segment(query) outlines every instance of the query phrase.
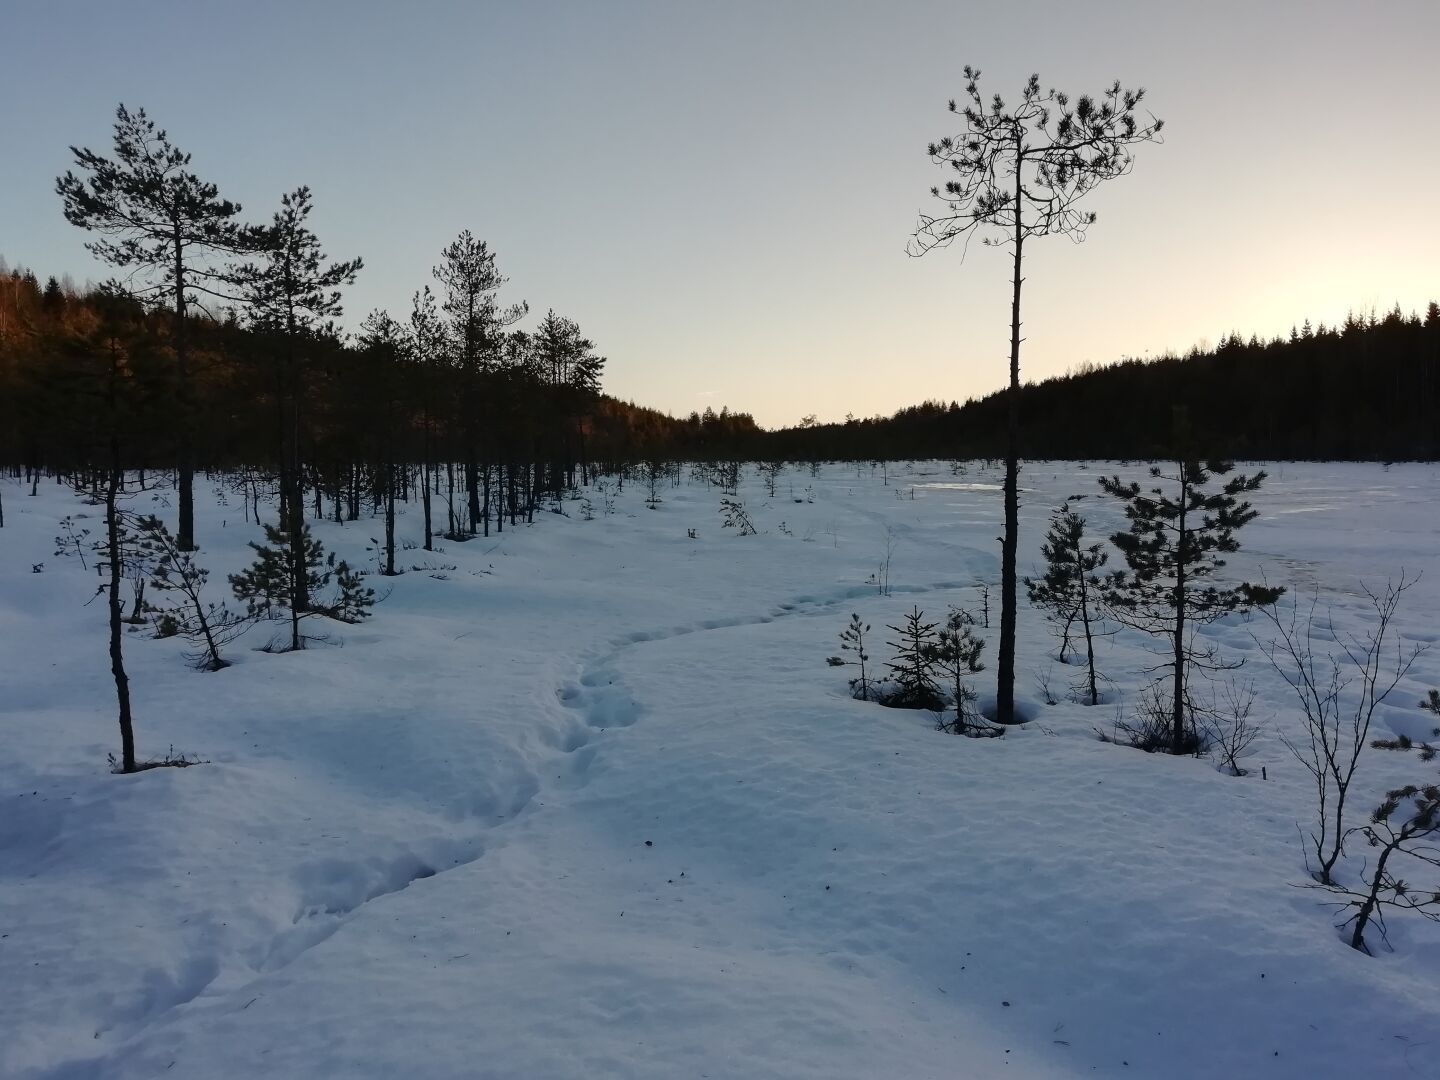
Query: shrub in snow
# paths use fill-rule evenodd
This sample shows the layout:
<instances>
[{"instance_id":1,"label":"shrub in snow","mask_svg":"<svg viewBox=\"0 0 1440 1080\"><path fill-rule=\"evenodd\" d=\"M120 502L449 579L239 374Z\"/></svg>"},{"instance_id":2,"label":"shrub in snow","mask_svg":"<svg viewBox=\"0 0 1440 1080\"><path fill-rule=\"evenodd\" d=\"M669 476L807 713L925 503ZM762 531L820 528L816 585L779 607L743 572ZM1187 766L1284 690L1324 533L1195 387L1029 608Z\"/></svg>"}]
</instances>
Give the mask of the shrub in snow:
<instances>
[{"instance_id":1,"label":"shrub in snow","mask_svg":"<svg viewBox=\"0 0 1440 1080\"><path fill-rule=\"evenodd\" d=\"M1298 605L1292 604L1286 613L1270 607L1260 609L1275 631L1275 638L1262 646L1273 667L1293 690L1304 719L1303 735L1293 739L1282 735L1282 741L1311 776L1316 799L1316 822L1309 835L1309 846L1317 864L1313 873L1322 884L1332 885L1334 869L1344 850L1346 801L1376 711L1407 673L1425 647L1419 644L1406 651L1396 642L1392 654L1393 621L1402 596L1415 583L1402 575L1398 583L1388 582L1383 592L1366 589L1375 617L1368 632L1355 638L1339 635L1327 614L1317 622L1318 596L1312 598L1303 617ZM1317 639L1336 643L1331 649L1316 645Z\"/></svg>"},{"instance_id":2,"label":"shrub in snow","mask_svg":"<svg viewBox=\"0 0 1440 1080\"><path fill-rule=\"evenodd\" d=\"M1248 771L1239 764L1240 760L1262 730L1261 721L1253 714L1256 694L1252 683L1240 684L1233 680L1216 692L1208 703L1194 707L1200 718L1201 728L1209 748L1219 768L1233 776L1246 776Z\"/></svg>"},{"instance_id":3,"label":"shrub in snow","mask_svg":"<svg viewBox=\"0 0 1440 1080\"><path fill-rule=\"evenodd\" d=\"M1123 744L1150 753L1162 753L1198 757L1207 751L1208 744L1203 734L1193 722L1188 722L1193 715L1187 704L1187 721L1179 747L1175 745L1171 708L1161 683L1151 683L1146 686L1136 703L1127 711L1118 705L1111 733L1097 732L1102 741Z\"/></svg>"}]
</instances>

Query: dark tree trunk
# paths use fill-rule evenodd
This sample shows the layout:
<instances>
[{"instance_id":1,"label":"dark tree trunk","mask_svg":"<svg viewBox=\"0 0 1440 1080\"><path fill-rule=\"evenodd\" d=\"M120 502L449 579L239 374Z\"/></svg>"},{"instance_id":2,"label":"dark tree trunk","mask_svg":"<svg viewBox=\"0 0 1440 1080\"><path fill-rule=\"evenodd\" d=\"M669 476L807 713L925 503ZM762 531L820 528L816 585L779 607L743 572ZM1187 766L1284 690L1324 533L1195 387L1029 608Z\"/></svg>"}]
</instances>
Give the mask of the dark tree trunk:
<instances>
[{"instance_id":1,"label":"dark tree trunk","mask_svg":"<svg viewBox=\"0 0 1440 1080\"><path fill-rule=\"evenodd\" d=\"M1082 569L1081 576L1081 613L1087 653L1088 686L1091 706L1098 706L1098 692L1090 614L1088 610L1088 588Z\"/></svg>"},{"instance_id":2,"label":"dark tree trunk","mask_svg":"<svg viewBox=\"0 0 1440 1080\"><path fill-rule=\"evenodd\" d=\"M421 492L424 523L424 550L433 552L433 535L431 493L432 469L429 459L428 433L427 431L425 454L426 460L422 466L421 477Z\"/></svg>"},{"instance_id":3,"label":"dark tree trunk","mask_svg":"<svg viewBox=\"0 0 1440 1080\"><path fill-rule=\"evenodd\" d=\"M1007 394L1006 468L1004 482L1004 532L1002 544L1002 601L1000 637L997 659L997 689L996 722L1001 724L1015 723L1014 704L1015 656L1017 625L1017 585L1019 442L1019 369L1023 236L1020 211L1020 176L1017 168L1012 293L1012 310L1009 388Z\"/></svg>"},{"instance_id":4,"label":"dark tree trunk","mask_svg":"<svg viewBox=\"0 0 1440 1080\"><path fill-rule=\"evenodd\" d=\"M1186 514L1189 490L1186 466L1182 461L1180 468L1180 500L1176 546L1176 583L1174 597L1176 612L1173 648L1174 677L1172 691L1172 754L1178 755L1184 752L1185 740L1184 693L1185 665L1185 649L1184 642L1187 581L1185 571L1187 552Z\"/></svg>"},{"instance_id":5,"label":"dark tree trunk","mask_svg":"<svg viewBox=\"0 0 1440 1080\"><path fill-rule=\"evenodd\" d=\"M176 427L178 510L176 541L179 550L187 552L195 550L193 495L193 403L189 374L183 246L177 220L173 240L174 308L174 342L176 357L176 387L179 406Z\"/></svg>"},{"instance_id":6,"label":"dark tree trunk","mask_svg":"<svg viewBox=\"0 0 1440 1080\"><path fill-rule=\"evenodd\" d=\"M465 475L469 520L469 532L473 535L480 531L480 523L481 511L479 493L479 485L477 456L473 449L469 453L465 467Z\"/></svg>"},{"instance_id":7,"label":"dark tree trunk","mask_svg":"<svg viewBox=\"0 0 1440 1080\"><path fill-rule=\"evenodd\" d=\"M385 468L386 483L385 504L386 575L395 576L395 465L387 464Z\"/></svg>"},{"instance_id":8,"label":"dark tree trunk","mask_svg":"<svg viewBox=\"0 0 1440 1080\"><path fill-rule=\"evenodd\" d=\"M106 492L106 519L109 571L107 594L109 613L109 656L117 695L118 715L122 743L121 772L134 773L137 769L128 679L123 660L123 639L121 585L123 578L123 569L117 501L123 477L119 461L118 439L112 438L112 460Z\"/></svg>"}]
</instances>

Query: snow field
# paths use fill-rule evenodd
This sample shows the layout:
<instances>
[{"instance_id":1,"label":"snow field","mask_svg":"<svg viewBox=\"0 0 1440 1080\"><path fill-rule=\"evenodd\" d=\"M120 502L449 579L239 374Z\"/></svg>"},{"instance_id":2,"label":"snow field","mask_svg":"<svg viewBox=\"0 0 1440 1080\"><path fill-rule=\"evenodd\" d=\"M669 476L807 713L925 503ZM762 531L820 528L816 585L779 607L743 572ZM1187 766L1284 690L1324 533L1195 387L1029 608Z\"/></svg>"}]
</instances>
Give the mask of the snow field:
<instances>
[{"instance_id":1,"label":"snow field","mask_svg":"<svg viewBox=\"0 0 1440 1080\"><path fill-rule=\"evenodd\" d=\"M718 492L686 483L651 512L633 483L594 521L538 513L535 526L399 559L446 569L371 581L391 591L370 622L300 654L260 654L269 627L254 628L218 674L190 672L175 641L126 639L141 756L187 750L211 764L114 778L103 767L118 738L93 573L52 555L60 517L97 511L51 484L33 501L9 480L0 549L0 724L8 744L0 778L0 1075L23 1077L481 1076L486 1077L1392 1077L1440 1074L1440 927L1394 919L1392 953L1369 959L1344 947L1304 879L1296 821L1309 822L1307 779L1277 739L1296 713L1253 639L1264 624L1236 618L1209 630L1256 682L1270 726L1253 749L1253 778L1098 742L1114 708L1044 703L1036 681L1055 642L1022 602L1017 691L1036 720L996 741L936 734L927 717L851 700L842 671L824 665L851 610L873 625L875 661L888 657L885 627L915 603L933 617L955 602L978 612L977 579L998 580L999 476L920 463L891 467L888 486L866 465L785 472L773 501L751 477L740 492L762 533L745 539L719 527ZM1232 572L1321 590L1342 630L1361 630L1367 609L1359 584L1434 565L1436 470L1430 466L1275 465ZM1106 466L1033 463L1025 471L1021 569L1033 567L1049 508L1076 491L1098 537L1119 522L1093 481ZM198 528L215 598L260 531L200 489ZM1384 730L1424 735L1423 691L1440 683L1440 654L1426 654L1383 712ZM1129 699L1154 661L1142 636L1123 631L1099 645L1113 697ZM1364 814L1386 788L1432 775L1414 756L1372 752L1356 784ZM1432 640L1440 582L1431 570L1405 598L1398 626L1409 641ZM360 564L378 522L314 525L325 546ZM892 543L889 597L865 583L885 554ZM418 540L418 507L409 508L399 533ZM1075 670L1053 663L1052 684L1062 689Z\"/></svg>"}]
</instances>

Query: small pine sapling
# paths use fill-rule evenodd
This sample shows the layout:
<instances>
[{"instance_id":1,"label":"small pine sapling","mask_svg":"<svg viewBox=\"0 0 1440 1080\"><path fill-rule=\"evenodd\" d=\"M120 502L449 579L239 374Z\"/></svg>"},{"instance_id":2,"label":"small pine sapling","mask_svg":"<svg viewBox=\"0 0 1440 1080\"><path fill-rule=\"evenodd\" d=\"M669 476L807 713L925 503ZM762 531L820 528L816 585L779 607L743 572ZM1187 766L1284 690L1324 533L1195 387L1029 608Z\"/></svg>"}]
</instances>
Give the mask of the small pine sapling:
<instances>
[{"instance_id":1,"label":"small pine sapling","mask_svg":"<svg viewBox=\"0 0 1440 1080\"><path fill-rule=\"evenodd\" d=\"M252 620L232 613L223 604L207 603L202 596L209 572L199 566L191 553L182 550L163 522L151 515L138 520L139 544L150 560L150 580L155 591L176 598L174 602L161 609L151 607L160 615L167 632L160 636L182 636L197 649L188 657L200 671L218 671L230 665L220 651L246 631Z\"/></svg>"},{"instance_id":2,"label":"small pine sapling","mask_svg":"<svg viewBox=\"0 0 1440 1080\"><path fill-rule=\"evenodd\" d=\"M56 550L54 554L58 557L73 555L78 556L83 570L89 570L84 553L89 545L88 538L91 531L87 528L78 526L72 516L67 515L61 522L62 533L55 538Z\"/></svg>"},{"instance_id":3,"label":"small pine sapling","mask_svg":"<svg viewBox=\"0 0 1440 1080\"><path fill-rule=\"evenodd\" d=\"M1098 705L1099 699L1094 649L1096 610L1103 585L1097 573L1108 561L1101 543L1085 544L1085 519L1066 502L1054 511L1041 551L1045 561L1044 575L1039 578L1025 578L1030 602L1044 609L1060 640L1058 660L1068 664L1072 633L1078 622L1085 646L1086 668L1083 697L1089 705Z\"/></svg>"},{"instance_id":4,"label":"small pine sapling","mask_svg":"<svg viewBox=\"0 0 1440 1080\"><path fill-rule=\"evenodd\" d=\"M746 536L757 535L757 530L750 518L743 502L736 499L722 498L719 510L723 516L722 527L737 529L740 536Z\"/></svg>"},{"instance_id":5,"label":"small pine sapling","mask_svg":"<svg viewBox=\"0 0 1440 1080\"><path fill-rule=\"evenodd\" d=\"M254 618L272 616L279 608L289 612L291 624L291 650L304 648L305 640L298 629L303 618L317 614L345 622L358 622L367 616L375 600L374 591L364 586L361 577L332 553L327 557L320 542L312 537L308 526L304 526L298 550L302 553L299 563L292 556L298 545L292 545L286 529L265 525L267 544L250 543L258 558L248 569L229 577L235 597L247 603L247 614ZM334 581L337 593L327 602L315 600L321 590ZM301 603L294 603L291 597L301 597Z\"/></svg>"},{"instance_id":6,"label":"small pine sapling","mask_svg":"<svg viewBox=\"0 0 1440 1080\"><path fill-rule=\"evenodd\" d=\"M859 675L849 681L853 697L863 701L872 701L874 691L867 664L870 659L865 646L865 635L871 631L871 625L862 622L857 614L852 614L850 622L840 635L842 651L854 654L854 659L847 659L841 656L832 656L826 659L831 667L856 666L859 670Z\"/></svg>"},{"instance_id":7,"label":"small pine sapling","mask_svg":"<svg viewBox=\"0 0 1440 1080\"><path fill-rule=\"evenodd\" d=\"M659 494L659 488L666 475L667 467L663 462L651 460L646 462L644 476L647 492L643 505L652 510L657 509L662 500Z\"/></svg>"},{"instance_id":8,"label":"small pine sapling","mask_svg":"<svg viewBox=\"0 0 1440 1080\"><path fill-rule=\"evenodd\" d=\"M882 696L881 702L891 707L941 711L945 703L937 682L934 655L937 642L936 623L925 623L919 607L913 607L912 612L905 615L900 626L886 624L897 636L896 640L887 642L895 651L894 658L886 664L892 673L890 679L894 687Z\"/></svg>"},{"instance_id":9,"label":"small pine sapling","mask_svg":"<svg viewBox=\"0 0 1440 1080\"><path fill-rule=\"evenodd\" d=\"M333 579L335 586L335 593L329 604L318 605L322 613L337 621L352 624L358 624L371 615L377 597L374 590L365 585L362 574L351 569L343 559L333 564Z\"/></svg>"},{"instance_id":10,"label":"small pine sapling","mask_svg":"<svg viewBox=\"0 0 1440 1080\"><path fill-rule=\"evenodd\" d=\"M1123 502L1129 528L1113 534L1111 541L1124 557L1128 569L1111 573L1104 597L1111 613L1123 624L1166 641L1170 683L1170 752L1179 755L1193 752L1198 740L1193 717L1186 708L1189 669L1215 670L1226 666L1213 649L1197 645L1192 629L1253 607L1274 604L1284 590L1247 584L1221 588L1206 581L1226 564L1222 556L1239 550L1235 533L1258 515L1242 497L1259 489L1267 474L1235 475L1218 490L1207 489L1213 477L1228 475L1234 466L1226 461L1204 461L1190 449L1183 413L1177 415L1178 452L1173 473L1152 466L1149 476L1163 483L1150 489L1112 477L1100 478L1101 490Z\"/></svg>"},{"instance_id":11,"label":"small pine sapling","mask_svg":"<svg viewBox=\"0 0 1440 1080\"><path fill-rule=\"evenodd\" d=\"M969 682L969 677L985 669L981 658L986 642L973 633L974 617L962 609L951 608L944 625L938 631L931 655L934 669L945 680L955 715L949 722L943 718L939 722L939 729L953 733L978 736L1003 734L1005 729L987 724L981 718L975 705L977 694Z\"/></svg>"},{"instance_id":12,"label":"small pine sapling","mask_svg":"<svg viewBox=\"0 0 1440 1080\"><path fill-rule=\"evenodd\" d=\"M767 497L772 498L776 497L778 480L784 469L784 463L779 461L770 461L757 464L757 471L762 479Z\"/></svg>"}]
</instances>

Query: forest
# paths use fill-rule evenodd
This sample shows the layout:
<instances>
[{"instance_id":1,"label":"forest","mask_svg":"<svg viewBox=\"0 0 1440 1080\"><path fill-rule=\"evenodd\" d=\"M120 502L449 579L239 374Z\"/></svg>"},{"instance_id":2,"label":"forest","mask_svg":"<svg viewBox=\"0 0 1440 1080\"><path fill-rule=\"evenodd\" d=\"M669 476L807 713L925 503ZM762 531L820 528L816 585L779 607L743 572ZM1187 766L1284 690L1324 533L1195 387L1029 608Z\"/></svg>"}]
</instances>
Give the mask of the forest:
<instances>
[{"instance_id":1,"label":"forest","mask_svg":"<svg viewBox=\"0 0 1440 1080\"><path fill-rule=\"evenodd\" d=\"M299 388L307 421L305 467L313 485L352 504L387 454L412 480L429 463L432 487L447 498L443 531L495 519L500 500L486 502L485 492L504 486L517 513L592 467L679 460L813 461L999 458L1005 445L1005 390L960 403L931 400L881 416L763 430L747 412L709 409L678 418L602 392L603 360L571 321L549 311L534 331L482 326L482 356L467 359L458 328L426 285L403 322L377 312L357 336L331 322L307 328ZM1432 301L1424 313L1351 314L1338 326L1304 324L1269 342L1228 332L1216 346L1153 359L1125 359L1022 385L1019 412L1024 457L1060 460L1150 458L1171 449L1172 414L1155 403L1185 403L1191 422L1216 452L1240 459L1396 461L1440 458L1440 305ZM181 417L171 316L93 286L78 290L68 275L40 280L33 270L0 264L0 462L15 472L83 465L105 423L104 373L110 348L124 337L128 466L173 470ZM227 305L218 319L197 311L186 314L190 374L186 388L195 458L205 469L275 471L281 394L275 337L242 318L239 305ZM472 475L480 507L472 519L468 497Z\"/></svg>"},{"instance_id":2,"label":"forest","mask_svg":"<svg viewBox=\"0 0 1440 1080\"><path fill-rule=\"evenodd\" d=\"M1068 374L1022 385L1018 396L1022 455L1041 459L1146 459L1171 450L1171 405L1184 405L1195 429L1215 452L1241 459L1372 461L1433 460L1440 456L1440 428L1433 419L1440 411L1440 305L1430 302L1423 316L1394 308L1382 316L1351 314L1338 327L1305 323L1285 337L1264 341L1227 332L1217 346L1154 359L1123 359L1109 365L1083 365ZM961 403L933 401L902 409L891 416L800 426L766 434L768 452L786 458L859 459L971 457L998 458L1005 443L1006 390Z\"/></svg>"}]
</instances>

